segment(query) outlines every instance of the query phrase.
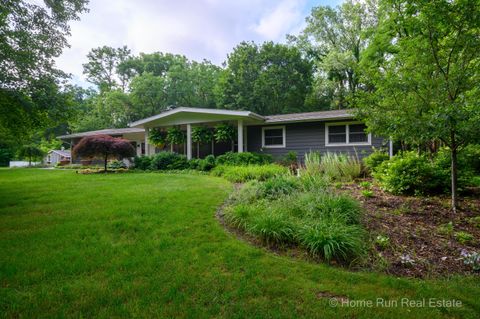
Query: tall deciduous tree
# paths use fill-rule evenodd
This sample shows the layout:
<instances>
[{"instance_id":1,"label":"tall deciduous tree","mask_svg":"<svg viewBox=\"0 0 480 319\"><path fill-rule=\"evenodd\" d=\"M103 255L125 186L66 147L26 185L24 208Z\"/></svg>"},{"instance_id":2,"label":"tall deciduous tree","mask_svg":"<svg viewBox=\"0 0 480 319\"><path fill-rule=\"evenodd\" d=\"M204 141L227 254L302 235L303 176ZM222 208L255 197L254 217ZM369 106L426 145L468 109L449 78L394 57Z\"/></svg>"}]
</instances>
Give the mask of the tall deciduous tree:
<instances>
[{"instance_id":1,"label":"tall deciduous tree","mask_svg":"<svg viewBox=\"0 0 480 319\"><path fill-rule=\"evenodd\" d=\"M98 86L101 92L109 91L115 88L119 88L125 92L129 79L132 74L126 70L120 67L120 65L129 59L131 55L131 51L125 46L118 48L114 48L106 46L95 48L87 54L88 62L82 65L84 69L83 73L87 76L88 81Z\"/></svg>"},{"instance_id":2,"label":"tall deciduous tree","mask_svg":"<svg viewBox=\"0 0 480 319\"><path fill-rule=\"evenodd\" d=\"M358 101L360 110L359 115L365 119L368 126L378 134L417 144L428 140L440 139L451 149L451 179L452 207L455 212L457 205L457 152L462 146L479 137L478 131L480 120L480 56L480 2L472 0L449 0L428 1L384 0L382 4L385 10L385 15L382 19L381 27L362 62L370 91L364 94Z\"/></svg>"},{"instance_id":3,"label":"tall deciduous tree","mask_svg":"<svg viewBox=\"0 0 480 319\"><path fill-rule=\"evenodd\" d=\"M310 63L304 59L297 48L289 46L267 42L259 46L254 43L241 42L228 57L226 68L222 74L216 89L217 103L219 108L240 109L246 109L266 115L270 114L295 112L304 110L305 99L310 90L312 69Z\"/></svg>"},{"instance_id":4,"label":"tall deciduous tree","mask_svg":"<svg viewBox=\"0 0 480 319\"><path fill-rule=\"evenodd\" d=\"M298 37L290 37L290 40L297 44L315 63L315 93L322 100L329 101L330 107L335 108L344 108L349 106L349 100L362 86L359 77L358 66L362 55L370 40L372 30L378 25L376 0L361 1L348 0L341 5L335 8L327 6L320 6L313 8L311 14L306 20L307 26Z\"/></svg>"},{"instance_id":5,"label":"tall deciduous tree","mask_svg":"<svg viewBox=\"0 0 480 319\"><path fill-rule=\"evenodd\" d=\"M55 68L54 58L60 55L63 48L67 46L67 38L70 34L69 20L79 20L79 14L86 11L87 0L76 0L44 1L43 5L23 0L5 0L1 2L0 13L0 87L14 89L24 88L28 87L31 81L38 81L46 76L50 77L61 72Z\"/></svg>"},{"instance_id":6,"label":"tall deciduous tree","mask_svg":"<svg viewBox=\"0 0 480 319\"><path fill-rule=\"evenodd\" d=\"M67 46L67 37L70 33L69 21L79 19L79 14L86 11L87 0L75 0L43 1L43 3L21 0L7 0L1 2L0 9L0 141L11 143L20 143L28 137L34 131L57 124L65 119L69 112L66 108L69 104L58 80L66 76L63 72L55 68L54 59L60 55L63 48Z\"/></svg>"}]
</instances>

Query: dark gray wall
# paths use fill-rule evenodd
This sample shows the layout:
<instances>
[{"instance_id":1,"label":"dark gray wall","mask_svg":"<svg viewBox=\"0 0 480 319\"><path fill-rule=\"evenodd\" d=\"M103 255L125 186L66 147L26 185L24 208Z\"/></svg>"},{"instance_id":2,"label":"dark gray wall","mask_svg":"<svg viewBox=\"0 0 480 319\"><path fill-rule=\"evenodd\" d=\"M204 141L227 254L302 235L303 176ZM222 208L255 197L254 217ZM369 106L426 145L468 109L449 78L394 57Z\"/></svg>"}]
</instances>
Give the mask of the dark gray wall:
<instances>
[{"instance_id":1,"label":"dark gray wall","mask_svg":"<svg viewBox=\"0 0 480 319\"><path fill-rule=\"evenodd\" d=\"M388 140L378 137L372 136L372 145L368 146L364 145L360 146L325 146L325 122L301 122L303 123L281 124L269 125L272 126L286 126L286 148L264 148L262 151L262 127L268 125L254 126L247 126L247 150L250 152L255 152L271 154L275 158L280 158L285 155L290 151L295 151L300 161L303 161L304 154L313 151L343 153L353 155L357 154L360 159L368 155L373 151L373 147L378 148L388 144Z\"/></svg>"}]
</instances>

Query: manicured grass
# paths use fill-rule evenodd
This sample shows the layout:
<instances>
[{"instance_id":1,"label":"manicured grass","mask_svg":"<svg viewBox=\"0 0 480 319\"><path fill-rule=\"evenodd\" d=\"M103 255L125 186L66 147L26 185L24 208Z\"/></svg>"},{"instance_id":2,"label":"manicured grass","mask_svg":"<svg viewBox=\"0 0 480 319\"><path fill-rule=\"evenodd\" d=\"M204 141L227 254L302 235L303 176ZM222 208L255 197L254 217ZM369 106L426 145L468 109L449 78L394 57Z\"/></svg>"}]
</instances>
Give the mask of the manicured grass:
<instances>
[{"instance_id":1,"label":"manicured grass","mask_svg":"<svg viewBox=\"0 0 480 319\"><path fill-rule=\"evenodd\" d=\"M375 274L353 272L276 255L245 243L226 233L214 217L215 211L232 190L232 186L223 179L213 177L150 173L98 175L79 175L72 171L28 169L2 170L0 174L0 308L3 317L101 317L186 317L190 318L213 317L243 318L292 317L403 318L478 317L480 313L480 291L478 277L457 277L441 280L415 280ZM330 294L348 297L351 301L385 299L399 301L399 307L333 307L328 304ZM461 308L415 308L401 307L400 298L417 300L433 298L462 300Z\"/></svg>"}]
</instances>

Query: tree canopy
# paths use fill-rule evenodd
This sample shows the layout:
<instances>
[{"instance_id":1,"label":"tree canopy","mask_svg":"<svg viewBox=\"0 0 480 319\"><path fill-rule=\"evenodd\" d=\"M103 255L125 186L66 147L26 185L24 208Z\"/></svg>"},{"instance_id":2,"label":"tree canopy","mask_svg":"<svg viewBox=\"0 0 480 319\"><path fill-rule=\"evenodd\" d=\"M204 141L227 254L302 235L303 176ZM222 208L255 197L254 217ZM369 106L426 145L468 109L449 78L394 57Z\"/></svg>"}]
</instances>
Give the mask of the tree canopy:
<instances>
[{"instance_id":1,"label":"tree canopy","mask_svg":"<svg viewBox=\"0 0 480 319\"><path fill-rule=\"evenodd\" d=\"M314 94L323 108L346 108L352 106L351 99L358 90L362 90L363 86L361 82L358 68L364 52L371 39L372 33L378 24L377 13L377 4L376 0L359 1L347 0L337 7L322 6L314 7L306 20L306 27L297 37L289 36L291 42L295 43L314 64Z\"/></svg>"},{"instance_id":2,"label":"tree canopy","mask_svg":"<svg viewBox=\"0 0 480 319\"><path fill-rule=\"evenodd\" d=\"M306 109L305 104L306 98L310 91L312 70L309 61L303 58L299 50L295 47L267 42L259 46L251 42L241 42L228 57L225 69L222 73L216 88L217 105L221 108L250 110L265 115L298 112Z\"/></svg>"},{"instance_id":3,"label":"tree canopy","mask_svg":"<svg viewBox=\"0 0 480 319\"><path fill-rule=\"evenodd\" d=\"M98 158L104 160L104 170L107 171L107 165L108 159L118 159L132 157L136 155L135 149L129 140L120 138L116 138L106 135L96 135L94 136L88 136L81 139L78 144L75 145L72 151L72 156L77 157L90 158Z\"/></svg>"},{"instance_id":4,"label":"tree canopy","mask_svg":"<svg viewBox=\"0 0 480 319\"><path fill-rule=\"evenodd\" d=\"M430 140L440 140L449 147L452 153L452 203L454 210L456 205L456 155L459 148L468 143L478 139L478 129L480 121L480 90L478 85L480 78L480 5L478 1L467 0L424 2L413 2L405 0L384 0L382 4L383 14L381 18L381 25L367 50L365 58L362 62L364 80L369 89L359 96L356 104L359 108L359 115L364 119L371 130L382 136L388 136L417 145Z\"/></svg>"}]
</instances>

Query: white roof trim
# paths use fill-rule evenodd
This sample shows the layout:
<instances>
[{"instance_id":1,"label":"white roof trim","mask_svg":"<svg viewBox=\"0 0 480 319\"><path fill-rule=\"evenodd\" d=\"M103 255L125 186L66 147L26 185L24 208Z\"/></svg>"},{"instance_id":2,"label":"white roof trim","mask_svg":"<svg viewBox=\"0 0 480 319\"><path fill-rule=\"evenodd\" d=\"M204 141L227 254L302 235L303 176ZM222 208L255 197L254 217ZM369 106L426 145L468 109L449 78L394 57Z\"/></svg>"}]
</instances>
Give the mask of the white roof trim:
<instances>
[{"instance_id":1,"label":"white roof trim","mask_svg":"<svg viewBox=\"0 0 480 319\"><path fill-rule=\"evenodd\" d=\"M248 111L239 111L219 109L198 108L188 107L179 107L147 118L133 122L129 124L130 127L134 127L142 125L146 123L166 117L175 114L183 112L190 113L210 114L231 116L248 117L253 118L259 120L264 120L264 117L255 113Z\"/></svg>"}]
</instances>

